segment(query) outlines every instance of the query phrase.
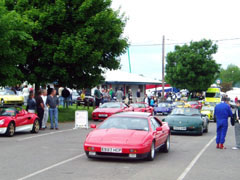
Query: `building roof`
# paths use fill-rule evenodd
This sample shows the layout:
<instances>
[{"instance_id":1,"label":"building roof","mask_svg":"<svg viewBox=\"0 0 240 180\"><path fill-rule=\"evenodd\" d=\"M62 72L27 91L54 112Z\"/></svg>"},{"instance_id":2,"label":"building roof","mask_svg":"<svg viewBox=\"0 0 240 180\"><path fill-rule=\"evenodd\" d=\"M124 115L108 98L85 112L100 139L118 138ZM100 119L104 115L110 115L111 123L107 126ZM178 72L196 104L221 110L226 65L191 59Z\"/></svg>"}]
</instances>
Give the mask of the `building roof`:
<instances>
[{"instance_id":1,"label":"building roof","mask_svg":"<svg viewBox=\"0 0 240 180\"><path fill-rule=\"evenodd\" d=\"M123 71L117 70L115 71L107 71L104 76L105 78L105 84L133 84L140 85L153 84L157 85L161 84L161 81L155 80L151 78L145 77L137 74L125 72Z\"/></svg>"}]
</instances>

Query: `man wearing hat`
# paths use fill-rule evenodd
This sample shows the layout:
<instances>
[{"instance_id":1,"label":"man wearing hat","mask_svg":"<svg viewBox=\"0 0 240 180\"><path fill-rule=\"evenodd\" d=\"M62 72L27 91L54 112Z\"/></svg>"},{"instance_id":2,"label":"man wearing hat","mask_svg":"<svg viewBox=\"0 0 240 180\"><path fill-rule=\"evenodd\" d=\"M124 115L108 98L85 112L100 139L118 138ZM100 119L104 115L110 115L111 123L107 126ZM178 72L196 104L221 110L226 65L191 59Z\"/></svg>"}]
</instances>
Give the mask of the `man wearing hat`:
<instances>
[{"instance_id":1,"label":"man wearing hat","mask_svg":"<svg viewBox=\"0 0 240 180\"><path fill-rule=\"evenodd\" d=\"M223 102L219 103L221 104L216 105L215 110L214 112L216 117L217 131L216 144L217 144L216 148L221 149L225 149L224 145L225 139L227 133L228 127L228 118L233 116L232 111L229 104L229 98L223 98Z\"/></svg>"}]
</instances>

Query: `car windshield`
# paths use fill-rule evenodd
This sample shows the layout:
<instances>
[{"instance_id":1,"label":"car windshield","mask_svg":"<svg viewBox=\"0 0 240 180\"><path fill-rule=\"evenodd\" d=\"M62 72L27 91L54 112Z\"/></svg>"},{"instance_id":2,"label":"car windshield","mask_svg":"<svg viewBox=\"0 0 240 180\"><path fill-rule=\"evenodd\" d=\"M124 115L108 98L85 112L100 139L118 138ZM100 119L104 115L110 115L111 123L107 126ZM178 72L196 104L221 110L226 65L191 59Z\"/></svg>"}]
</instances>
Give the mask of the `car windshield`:
<instances>
[{"instance_id":1,"label":"car windshield","mask_svg":"<svg viewBox=\"0 0 240 180\"><path fill-rule=\"evenodd\" d=\"M182 102L174 102L173 105L176 106L184 105L184 103Z\"/></svg>"},{"instance_id":2,"label":"car windshield","mask_svg":"<svg viewBox=\"0 0 240 180\"><path fill-rule=\"evenodd\" d=\"M199 116L201 115L198 109L188 108L177 108L173 110L171 114L172 115L176 115L191 116Z\"/></svg>"},{"instance_id":3,"label":"car windshield","mask_svg":"<svg viewBox=\"0 0 240 180\"><path fill-rule=\"evenodd\" d=\"M105 103L101 105L100 108L121 108L121 104L119 103Z\"/></svg>"},{"instance_id":4,"label":"car windshield","mask_svg":"<svg viewBox=\"0 0 240 180\"><path fill-rule=\"evenodd\" d=\"M145 108L145 104L139 103L136 103L129 105L133 107L136 108Z\"/></svg>"},{"instance_id":5,"label":"car windshield","mask_svg":"<svg viewBox=\"0 0 240 180\"><path fill-rule=\"evenodd\" d=\"M207 99L208 98L220 98L220 93L216 93L210 92L212 93L208 92L206 94Z\"/></svg>"},{"instance_id":6,"label":"car windshield","mask_svg":"<svg viewBox=\"0 0 240 180\"><path fill-rule=\"evenodd\" d=\"M198 105L198 103L194 101L187 102L191 105Z\"/></svg>"},{"instance_id":7,"label":"car windshield","mask_svg":"<svg viewBox=\"0 0 240 180\"><path fill-rule=\"evenodd\" d=\"M170 105L171 104L164 103L160 103L159 102L158 107L169 107Z\"/></svg>"},{"instance_id":8,"label":"car windshield","mask_svg":"<svg viewBox=\"0 0 240 180\"><path fill-rule=\"evenodd\" d=\"M214 107L212 106L203 106L202 109L204 111L213 111L214 109Z\"/></svg>"},{"instance_id":9,"label":"car windshield","mask_svg":"<svg viewBox=\"0 0 240 180\"><path fill-rule=\"evenodd\" d=\"M0 108L0 116L15 116L16 112L15 108Z\"/></svg>"},{"instance_id":10,"label":"car windshield","mask_svg":"<svg viewBox=\"0 0 240 180\"><path fill-rule=\"evenodd\" d=\"M3 90L5 91L0 91L0 95L15 95L14 91L10 90Z\"/></svg>"},{"instance_id":11,"label":"car windshield","mask_svg":"<svg viewBox=\"0 0 240 180\"><path fill-rule=\"evenodd\" d=\"M111 117L105 121L102 125L100 125L99 129L109 129L113 128L118 129L135 130L144 131L148 131L149 129L148 119L147 118L143 118L127 117Z\"/></svg>"}]
</instances>

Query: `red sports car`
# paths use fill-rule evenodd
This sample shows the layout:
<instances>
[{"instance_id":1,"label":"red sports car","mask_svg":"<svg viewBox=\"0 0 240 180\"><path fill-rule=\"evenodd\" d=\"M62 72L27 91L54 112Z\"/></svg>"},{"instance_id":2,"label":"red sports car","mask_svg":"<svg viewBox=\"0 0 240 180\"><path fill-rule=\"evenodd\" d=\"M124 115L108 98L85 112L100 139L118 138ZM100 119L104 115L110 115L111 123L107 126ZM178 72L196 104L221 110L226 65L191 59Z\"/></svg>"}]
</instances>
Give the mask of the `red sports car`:
<instances>
[{"instance_id":1,"label":"red sports car","mask_svg":"<svg viewBox=\"0 0 240 180\"><path fill-rule=\"evenodd\" d=\"M25 110L19 107L2 106L1 108L0 106L0 134L4 134L11 137L12 136L16 133L14 132L27 132L38 133L39 131L39 120L37 115L32 113L29 113Z\"/></svg>"},{"instance_id":2,"label":"red sports car","mask_svg":"<svg viewBox=\"0 0 240 180\"><path fill-rule=\"evenodd\" d=\"M103 104L99 107L93 111L92 115L92 119L95 121L102 120L104 120L114 114L122 112L133 111L133 109L132 107L128 107L126 104L119 102L108 102Z\"/></svg>"},{"instance_id":3,"label":"red sports car","mask_svg":"<svg viewBox=\"0 0 240 180\"><path fill-rule=\"evenodd\" d=\"M191 108L199 109L200 111L202 107L202 103L195 101L190 101L186 103L188 104L192 107Z\"/></svg>"},{"instance_id":4,"label":"red sports car","mask_svg":"<svg viewBox=\"0 0 240 180\"><path fill-rule=\"evenodd\" d=\"M152 114L153 112L153 107L152 107L145 103L134 103L130 104L130 107L133 107L135 113L136 112L148 112Z\"/></svg>"},{"instance_id":5,"label":"red sports car","mask_svg":"<svg viewBox=\"0 0 240 180\"><path fill-rule=\"evenodd\" d=\"M160 149L165 152L168 152L170 148L170 130L168 124L159 120L158 118L154 117L149 113L135 112L126 112L122 113L116 114L106 120L97 127L95 124L91 124L91 128L96 128L88 134L84 143L84 149L88 158L116 158L139 159L143 159L154 160L155 156L155 152Z\"/></svg>"}]
</instances>

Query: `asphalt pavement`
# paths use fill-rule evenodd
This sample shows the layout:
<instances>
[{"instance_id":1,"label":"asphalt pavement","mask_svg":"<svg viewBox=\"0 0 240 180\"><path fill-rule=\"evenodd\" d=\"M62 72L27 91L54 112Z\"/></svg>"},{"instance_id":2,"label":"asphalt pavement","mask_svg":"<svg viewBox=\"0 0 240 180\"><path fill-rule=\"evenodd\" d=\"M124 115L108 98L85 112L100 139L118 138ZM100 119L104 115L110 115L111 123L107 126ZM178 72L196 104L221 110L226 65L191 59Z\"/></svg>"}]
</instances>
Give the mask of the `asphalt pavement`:
<instances>
[{"instance_id":1,"label":"asphalt pavement","mask_svg":"<svg viewBox=\"0 0 240 180\"><path fill-rule=\"evenodd\" d=\"M227 135L226 144L227 150L219 150L215 148L215 143L214 139L216 130L215 123L210 123L209 132L201 136L171 135L171 149L169 153L157 153L155 160L151 162L143 160L136 161L132 160L89 159L85 156L83 148L83 143L87 134L92 129L73 129L74 125L73 123L60 124L60 131L50 130L41 131L39 134L23 133L18 133L12 138L0 136L0 145L1 149L0 158L0 180L23 180L27 179L40 180L77 180L81 179L88 180L109 179L118 180L127 179L131 180L138 179L149 180L153 179L168 180L228 180L226 179L237 180L240 178L240 151L235 151L230 148L234 145L234 129L230 127Z\"/></svg>"}]
</instances>

